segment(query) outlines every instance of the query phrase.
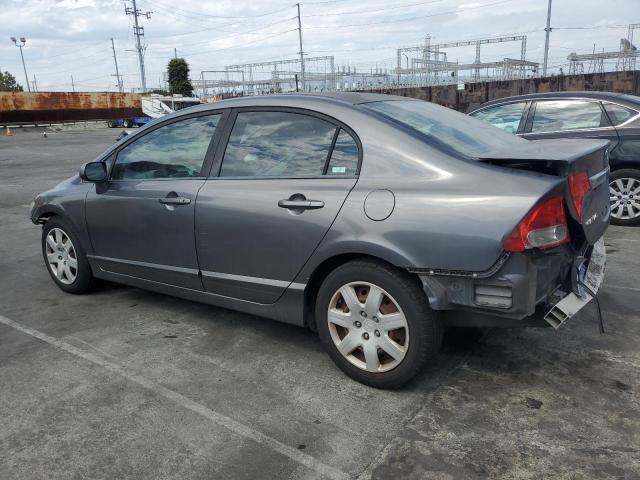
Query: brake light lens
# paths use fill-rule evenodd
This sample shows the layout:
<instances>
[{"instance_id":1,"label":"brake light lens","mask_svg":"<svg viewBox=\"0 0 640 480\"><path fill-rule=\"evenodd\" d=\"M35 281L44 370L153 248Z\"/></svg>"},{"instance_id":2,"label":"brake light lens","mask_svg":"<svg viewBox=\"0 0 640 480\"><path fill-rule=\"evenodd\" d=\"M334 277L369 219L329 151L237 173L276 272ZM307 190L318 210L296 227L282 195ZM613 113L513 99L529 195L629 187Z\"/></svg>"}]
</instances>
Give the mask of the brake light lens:
<instances>
[{"instance_id":1,"label":"brake light lens","mask_svg":"<svg viewBox=\"0 0 640 480\"><path fill-rule=\"evenodd\" d=\"M577 214L578 220L581 221L584 197L591 189L590 181L588 176L584 171L576 174L569 176L568 180L572 202Z\"/></svg>"},{"instance_id":2,"label":"brake light lens","mask_svg":"<svg viewBox=\"0 0 640 480\"><path fill-rule=\"evenodd\" d=\"M532 209L503 242L504 250L510 252L521 252L527 249L533 248L548 249L569 242L570 238L566 218L564 201L562 196L555 196L544 200Z\"/></svg>"}]
</instances>

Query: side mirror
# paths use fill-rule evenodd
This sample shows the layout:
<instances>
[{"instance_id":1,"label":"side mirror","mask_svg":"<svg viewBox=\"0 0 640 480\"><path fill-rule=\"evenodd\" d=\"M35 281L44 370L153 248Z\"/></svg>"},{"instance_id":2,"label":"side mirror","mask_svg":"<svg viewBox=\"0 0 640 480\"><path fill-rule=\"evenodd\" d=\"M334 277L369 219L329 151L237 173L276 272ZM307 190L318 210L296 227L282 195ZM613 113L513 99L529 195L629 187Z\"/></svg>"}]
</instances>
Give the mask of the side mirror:
<instances>
[{"instance_id":1,"label":"side mirror","mask_svg":"<svg viewBox=\"0 0 640 480\"><path fill-rule=\"evenodd\" d=\"M97 183L102 182L107 180L108 176L106 166L104 162L98 162L91 162L87 163L81 167L79 174L82 180Z\"/></svg>"}]
</instances>

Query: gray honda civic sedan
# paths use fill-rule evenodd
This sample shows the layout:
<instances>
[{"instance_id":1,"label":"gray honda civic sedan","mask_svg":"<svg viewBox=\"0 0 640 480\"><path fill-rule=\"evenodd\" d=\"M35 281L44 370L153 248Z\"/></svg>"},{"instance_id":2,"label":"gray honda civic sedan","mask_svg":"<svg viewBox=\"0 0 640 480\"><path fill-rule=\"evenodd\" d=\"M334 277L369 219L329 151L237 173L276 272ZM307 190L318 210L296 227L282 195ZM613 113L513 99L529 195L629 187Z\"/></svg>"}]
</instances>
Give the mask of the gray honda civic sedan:
<instances>
[{"instance_id":1,"label":"gray honda civic sedan","mask_svg":"<svg viewBox=\"0 0 640 480\"><path fill-rule=\"evenodd\" d=\"M43 225L42 250L47 271L62 290L77 294L88 292L99 278L312 328L336 364L351 377L374 387L394 388L408 381L437 353L445 326L560 326L596 295L604 271L603 235L610 219L608 142L598 140L545 140L532 143L450 109L418 100L375 94L348 93L328 95L279 95L233 99L183 110L137 130L80 169L80 173L35 198L30 220Z\"/></svg>"}]
</instances>

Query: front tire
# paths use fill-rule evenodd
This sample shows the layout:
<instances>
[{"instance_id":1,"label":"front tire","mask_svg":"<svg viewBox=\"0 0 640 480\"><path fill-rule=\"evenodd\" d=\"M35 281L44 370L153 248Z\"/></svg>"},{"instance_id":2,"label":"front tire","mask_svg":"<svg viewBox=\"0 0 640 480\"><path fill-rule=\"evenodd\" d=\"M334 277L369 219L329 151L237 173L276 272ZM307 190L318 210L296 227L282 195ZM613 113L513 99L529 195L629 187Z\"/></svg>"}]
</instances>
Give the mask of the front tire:
<instances>
[{"instance_id":1,"label":"front tire","mask_svg":"<svg viewBox=\"0 0 640 480\"><path fill-rule=\"evenodd\" d=\"M126 128L130 128L132 126L132 122L128 120L124 120L123 123L123 127Z\"/></svg>"},{"instance_id":2,"label":"front tire","mask_svg":"<svg viewBox=\"0 0 640 480\"><path fill-rule=\"evenodd\" d=\"M42 251L46 267L50 275L58 287L67 293L78 294L86 293L93 287L95 282L89 263L77 237L70 227L61 219L54 217L45 223L42 234Z\"/></svg>"},{"instance_id":3,"label":"front tire","mask_svg":"<svg viewBox=\"0 0 640 480\"><path fill-rule=\"evenodd\" d=\"M442 340L442 327L440 321L428 306L428 300L419 285L406 273L376 261L363 260L346 263L329 274L321 286L316 299L315 316L320 339L337 366L352 378L364 384L379 388L398 388L413 378L438 351Z\"/></svg>"},{"instance_id":4,"label":"front tire","mask_svg":"<svg viewBox=\"0 0 640 480\"><path fill-rule=\"evenodd\" d=\"M620 169L611 173L610 182L611 223L615 225L626 226L633 226L640 225L640 170L636 169Z\"/></svg>"}]
</instances>

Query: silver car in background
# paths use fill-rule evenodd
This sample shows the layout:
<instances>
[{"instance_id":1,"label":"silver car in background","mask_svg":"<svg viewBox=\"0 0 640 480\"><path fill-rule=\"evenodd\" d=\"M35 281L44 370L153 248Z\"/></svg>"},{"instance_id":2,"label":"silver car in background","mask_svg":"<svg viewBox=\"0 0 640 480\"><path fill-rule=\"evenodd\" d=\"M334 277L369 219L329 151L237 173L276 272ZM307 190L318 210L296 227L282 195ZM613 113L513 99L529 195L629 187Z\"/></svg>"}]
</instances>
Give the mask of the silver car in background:
<instances>
[{"instance_id":1,"label":"silver car in background","mask_svg":"<svg viewBox=\"0 0 640 480\"><path fill-rule=\"evenodd\" d=\"M602 237L609 221L607 142L598 140L529 142L449 109L418 100L374 94L347 93L328 95L279 95L233 99L172 114L129 135L80 170L79 174L35 198L30 220L43 225L42 250L46 267L55 283L67 293L87 293L99 278L313 328L338 367L357 380L376 387L395 388L410 380L439 349L444 326L503 326L560 325L581 308L597 290L603 271Z\"/></svg>"}]
</instances>

